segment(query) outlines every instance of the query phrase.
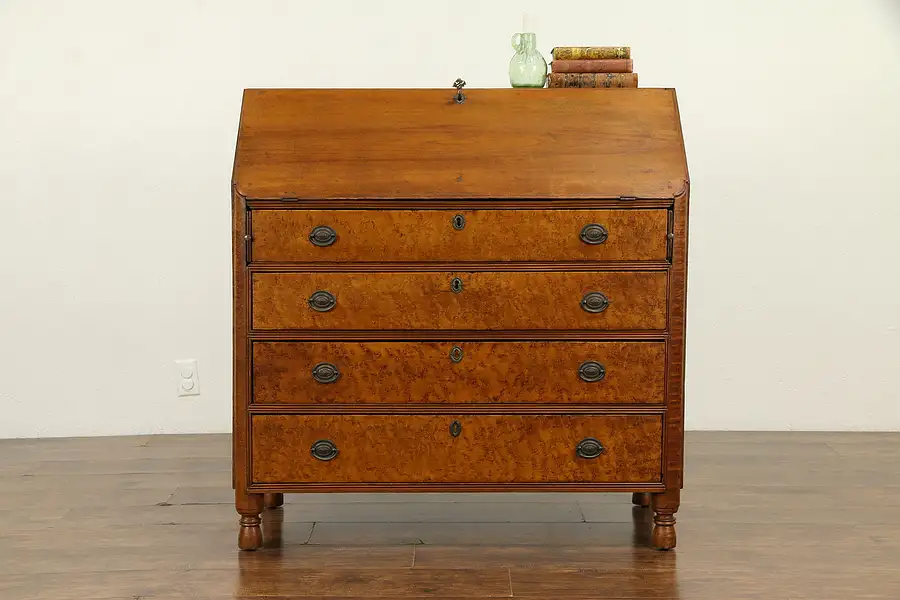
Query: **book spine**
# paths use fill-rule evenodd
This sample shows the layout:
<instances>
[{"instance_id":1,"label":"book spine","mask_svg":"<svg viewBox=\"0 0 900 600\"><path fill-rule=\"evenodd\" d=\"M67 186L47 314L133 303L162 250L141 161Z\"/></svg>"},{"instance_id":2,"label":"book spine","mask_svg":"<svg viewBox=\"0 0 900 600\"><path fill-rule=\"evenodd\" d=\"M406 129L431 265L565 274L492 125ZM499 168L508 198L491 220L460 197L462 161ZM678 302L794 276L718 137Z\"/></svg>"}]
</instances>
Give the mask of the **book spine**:
<instances>
[{"instance_id":1,"label":"book spine","mask_svg":"<svg viewBox=\"0 0 900 600\"><path fill-rule=\"evenodd\" d=\"M599 60L555 60L551 62L551 68L553 72L568 73L631 73L633 70L633 59L601 59Z\"/></svg>"},{"instance_id":2,"label":"book spine","mask_svg":"<svg viewBox=\"0 0 900 600\"><path fill-rule=\"evenodd\" d=\"M570 46L554 47L551 52L553 60L576 60L623 59L631 58L631 48L626 46Z\"/></svg>"},{"instance_id":3,"label":"book spine","mask_svg":"<svg viewBox=\"0 0 900 600\"><path fill-rule=\"evenodd\" d=\"M559 73L548 74L548 88L638 88L638 73Z\"/></svg>"}]
</instances>

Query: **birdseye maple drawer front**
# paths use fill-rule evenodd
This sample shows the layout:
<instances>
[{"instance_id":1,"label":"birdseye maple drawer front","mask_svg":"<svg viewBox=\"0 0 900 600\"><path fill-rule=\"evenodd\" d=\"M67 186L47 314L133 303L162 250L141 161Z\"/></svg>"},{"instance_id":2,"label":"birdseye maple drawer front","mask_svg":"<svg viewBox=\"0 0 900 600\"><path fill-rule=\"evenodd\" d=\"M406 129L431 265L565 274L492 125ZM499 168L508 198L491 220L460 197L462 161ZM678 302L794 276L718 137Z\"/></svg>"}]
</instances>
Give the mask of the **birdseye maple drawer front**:
<instances>
[{"instance_id":1,"label":"birdseye maple drawer front","mask_svg":"<svg viewBox=\"0 0 900 600\"><path fill-rule=\"evenodd\" d=\"M666 326L666 272L418 272L392 273L254 273L252 281L252 325L257 330L287 329L406 330L494 330L521 329L663 330Z\"/></svg>"},{"instance_id":2,"label":"birdseye maple drawer front","mask_svg":"<svg viewBox=\"0 0 900 600\"><path fill-rule=\"evenodd\" d=\"M533 482L652 483L661 481L662 416L656 415L612 416L576 415L460 415L253 415L251 426L251 469L253 483L430 483L500 483Z\"/></svg>"},{"instance_id":3,"label":"birdseye maple drawer front","mask_svg":"<svg viewBox=\"0 0 900 600\"><path fill-rule=\"evenodd\" d=\"M423 261L428 262L471 261L499 261L666 260L667 211L661 210L269 210L254 211L252 218L252 260L263 262Z\"/></svg>"},{"instance_id":4,"label":"birdseye maple drawer front","mask_svg":"<svg viewBox=\"0 0 900 600\"><path fill-rule=\"evenodd\" d=\"M662 404L664 400L665 343L658 342L279 342L253 343L253 402L259 404L498 403L620 404Z\"/></svg>"}]
</instances>

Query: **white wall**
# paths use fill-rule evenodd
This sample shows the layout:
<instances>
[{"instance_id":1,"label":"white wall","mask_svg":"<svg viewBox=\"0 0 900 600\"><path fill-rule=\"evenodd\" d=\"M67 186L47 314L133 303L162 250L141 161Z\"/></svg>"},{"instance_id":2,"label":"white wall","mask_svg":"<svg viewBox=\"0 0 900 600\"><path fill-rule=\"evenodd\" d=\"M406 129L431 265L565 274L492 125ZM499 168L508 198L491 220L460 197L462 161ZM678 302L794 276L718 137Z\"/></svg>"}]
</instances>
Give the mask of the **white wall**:
<instances>
[{"instance_id":1,"label":"white wall","mask_svg":"<svg viewBox=\"0 0 900 600\"><path fill-rule=\"evenodd\" d=\"M473 87L506 87L510 35L519 29L523 7L535 17L540 49L569 44L631 44L642 86L678 89L692 181L687 398L687 426L694 429L900 429L900 7L896 1L584 2L569 11L551 3L459 0L439 3L155 0L151 2L5 0L0 9L0 437L228 431L230 427L230 365L229 180L241 92L243 87L447 87L460 75ZM173 359L199 358L202 392L200 398L176 399Z\"/></svg>"}]
</instances>

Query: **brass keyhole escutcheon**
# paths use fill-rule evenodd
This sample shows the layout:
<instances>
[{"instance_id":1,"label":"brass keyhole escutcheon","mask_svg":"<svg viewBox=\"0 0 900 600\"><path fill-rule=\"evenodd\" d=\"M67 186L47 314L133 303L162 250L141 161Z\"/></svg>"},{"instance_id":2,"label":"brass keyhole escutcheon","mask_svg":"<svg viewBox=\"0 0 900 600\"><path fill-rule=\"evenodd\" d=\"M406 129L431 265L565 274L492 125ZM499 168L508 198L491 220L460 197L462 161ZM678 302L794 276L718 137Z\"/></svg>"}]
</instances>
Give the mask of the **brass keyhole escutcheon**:
<instances>
[{"instance_id":1,"label":"brass keyhole escutcheon","mask_svg":"<svg viewBox=\"0 0 900 600\"><path fill-rule=\"evenodd\" d=\"M462 425L458 420L454 420L450 426L450 433L453 438L458 437L461 433Z\"/></svg>"},{"instance_id":2,"label":"brass keyhole escutcheon","mask_svg":"<svg viewBox=\"0 0 900 600\"><path fill-rule=\"evenodd\" d=\"M463 358L463 350L458 346L454 346L450 352L450 358L452 362L457 363L461 362Z\"/></svg>"},{"instance_id":3,"label":"brass keyhole escutcheon","mask_svg":"<svg viewBox=\"0 0 900 600\"><path fill-rule=\"evenodd\" d=\"M452 224L454 229L459 231L464 229L466 224L466 218L461 214L456 214L452 220Z\"/></svg>"},{"instance_id":4,"label":"brass keyhole escutcheon","mask_svg":"<svg viewBox=\"0 0 900 600\"><path fill-rule=\"evenodd\" d=\"M456 277L451 280L450 287L451 291L457 294L463 292L463 283L461 279Z\"/></svg>"}]
</instances>

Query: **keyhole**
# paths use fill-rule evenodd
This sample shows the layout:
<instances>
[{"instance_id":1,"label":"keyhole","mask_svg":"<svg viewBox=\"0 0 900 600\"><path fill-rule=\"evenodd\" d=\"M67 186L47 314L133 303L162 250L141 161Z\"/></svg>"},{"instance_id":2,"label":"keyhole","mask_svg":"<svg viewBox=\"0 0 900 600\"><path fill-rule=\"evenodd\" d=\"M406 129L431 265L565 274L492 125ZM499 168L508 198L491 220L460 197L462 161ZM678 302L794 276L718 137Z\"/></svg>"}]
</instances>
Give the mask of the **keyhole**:
<instances>
[{"instance_id":1,"label":"keyhole","mask_svg":"<svg viewBox=\"0 0 900 600\"><path fill-rule=\"evenodd\" d=\"M456 293L460 293L463 289L463 281L459 278L453 278L450 286L452 292Z\"/></svg>"},{"instance_id":2,"label":"keyhole","mask_svg":"<svg viewBox=\"0 0 900 600\"><path fill-rule=\"evenodd\" d=\"M450 433L452 437L458 437L461 433L461 429L462 427L459 421L454 420L450 426Z\"/></svg>"},{"instance_id":3,"label":"keyhole","mask_svg":"<svg viewBox=\"0 0 900 600\"><path fill-rule=\"evenodd\" d=\"M463 215L458 214L453 217L452 223L455 230L464 230L466 223L466 221Z\"/></svg>"}]
</instances>

